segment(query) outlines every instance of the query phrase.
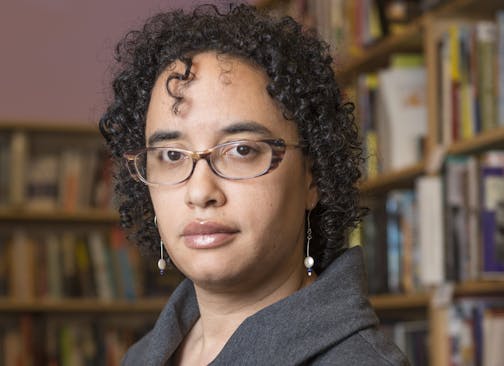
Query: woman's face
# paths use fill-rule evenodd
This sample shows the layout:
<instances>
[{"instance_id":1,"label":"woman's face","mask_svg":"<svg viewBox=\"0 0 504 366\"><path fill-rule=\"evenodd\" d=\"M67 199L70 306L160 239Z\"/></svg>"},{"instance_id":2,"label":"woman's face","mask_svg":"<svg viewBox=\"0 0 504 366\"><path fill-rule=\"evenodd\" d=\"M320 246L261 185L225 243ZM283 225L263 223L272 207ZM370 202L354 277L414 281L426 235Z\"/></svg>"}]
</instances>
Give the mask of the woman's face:
<instances>
[{"instance_id":1,"label":"woman's face","mask_svg":"<svg viewBox=\"0 0 504 366\"><path fill-rule=\"evenodd\" d=\"M205 160L199 160L189 180L172 186L150 186L150 192L156 215L160 233L170 258L178 268L198 286L216 290L251 289L269 282L282 281L297 272L303 272L304 220L305 210L313 208L317 200L317 190L313 183L309 164L299 149L286 149L284 159L277 168L266 175L246 180L227 180L214 174ZM195 55L191 69L194 79L186 85L177 85L175 80L170 83L170 90L184 95L177 115L171 111L175 100L167 93L166 80L173 71L184 72L185 67L180 63L161 74L153 88L146 121L146 141L148 146L169 146L195 151L202 151L222 143L243 139L280 138L291 144L297 144L299 139L295 124L283 118L281 111L266 91L267 79L263 72L235 58L208 53Z\"/></svg>"}]
</instances>

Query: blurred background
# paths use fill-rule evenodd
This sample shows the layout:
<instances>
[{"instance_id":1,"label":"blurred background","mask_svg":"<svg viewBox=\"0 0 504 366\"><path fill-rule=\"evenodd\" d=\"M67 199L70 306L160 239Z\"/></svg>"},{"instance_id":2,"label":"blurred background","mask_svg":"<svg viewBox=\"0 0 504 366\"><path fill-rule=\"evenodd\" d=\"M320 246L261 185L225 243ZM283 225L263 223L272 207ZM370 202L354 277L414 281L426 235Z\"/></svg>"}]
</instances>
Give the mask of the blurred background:
<instances>
[{"instance_id":1,"label":"blurred background","mask_svg":"<svg viewBox=\"0 0 504 366\"><path fill-rule=\"evenodd\" d=\"M371 209L360 226L348 235L348 245L363 245L371 300L383 327L415 365L504 365L504 149L504 5L502 0L249 0L271 14L292 16L306 27L314 27L332 48L335 74L345 100L352 101L365 159L359 184L363 205ZM110 98L111 69L116 44L128 30L139 28L149 16L166 9L189 8L204 2L225 6L229 1L147 0L45 0L3 0L0 7L0 366L63 365L118 365L127 347L149 330L181 276L173 271L160 277L156 258L141 254L120 228L113 190L113 168L96 125Z\"/></svg>"},{"instance_id":2,"label":"blurred background","mask_svg":"<svg viewBox=\"0 0 504 366\"><path fill-rule=\"evenodd\" d=\"M107 72L113 60L114 47L120 38L129 30L139 28L146 18L161 10L180 8L188 8L203 1L165 0L148 0L74 1L52 0L45 1L23 0L18 1L6 0L0 6L0 31L1 59L0 78L2 86L0 90L0 120L19 121L36 121L74 123L97 122L109 97L110 76ZM212 1L221 5L224 1Z\"/></svg>"}]
</instances>

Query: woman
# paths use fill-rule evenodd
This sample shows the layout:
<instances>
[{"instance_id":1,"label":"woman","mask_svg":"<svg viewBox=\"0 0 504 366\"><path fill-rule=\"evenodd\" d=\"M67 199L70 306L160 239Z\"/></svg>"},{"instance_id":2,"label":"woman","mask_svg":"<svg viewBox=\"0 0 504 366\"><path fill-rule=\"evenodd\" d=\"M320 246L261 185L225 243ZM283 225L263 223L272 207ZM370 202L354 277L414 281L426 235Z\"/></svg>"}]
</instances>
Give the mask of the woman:
<instances>
[{"instance_id":1,"label":"woman","mask_svg":"<svg viewBox=\"0 0 504 366\"><path fill-rule=\"evenodd\" d=\"M151 249L160 255L158 266L162 273L168 261L186 276L163 310L154 328L128 351L123 361L124 365L399 365L408 364L400 352L376 330L378 321L366 298L361 249L346 249L345 236L361 217L356 185L361 157L351 105L344 103L332 70L332 59L326 45L289 18L274 20L248 6L240 5L222 14L213 6L203 6L188 14L179 11L159 14L148 21L142 30L129 33L116 49L120 68L114 83L115 98L100 121L100 128L118 164L117 191L120 197L121 222L141 247Z\"/></svg>"}]
</instances>

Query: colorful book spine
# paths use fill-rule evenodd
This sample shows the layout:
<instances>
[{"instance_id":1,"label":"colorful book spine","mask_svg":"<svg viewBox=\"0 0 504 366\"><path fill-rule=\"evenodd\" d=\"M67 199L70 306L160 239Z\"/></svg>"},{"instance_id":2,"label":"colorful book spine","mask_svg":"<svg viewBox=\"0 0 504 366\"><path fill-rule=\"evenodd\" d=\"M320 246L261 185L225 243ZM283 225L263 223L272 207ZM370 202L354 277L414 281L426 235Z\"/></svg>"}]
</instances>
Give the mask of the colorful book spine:
<instances>
[{"instance_id":1,"label":"colorful book spine","mask_svg":"<svg viewBox=\"0 0 504 366\"><path fill-rule=\"evenodd\" d=\"M497 90L498 120L498 124L501 126L504 126L504 10L497 11L497 37L498 41L497 50L497 70L498 74L497 83L498 83Z\"/></svg>"},{"instance_id":2,"label":"colorful book spine","mask_svg":"<svg viewBox=\"0 0 504 366\"><path fill-rule=\"evenodd\" d=\"M479 91L479 101L482 126L484 131L492 129L496 126L495 89L495 67L494 69L496 50L496 36L497 28L495 23L491 21L479 21L476 25L476 40L478 57Z\"/></svg>"},{"instance_id":3,"label":"colorful book spine","mask_svg":"<svg viewBox=\"0 0 504 366\"><path fill-rule=\"evenodd\" d=\"M482 239L482 245L481 270L483 276L504 276L504 152L500 151L492 151L486 153L481 164L481 190L482 195L481 200L482 204L481 211Z\"/></svg>"}]
</instances>

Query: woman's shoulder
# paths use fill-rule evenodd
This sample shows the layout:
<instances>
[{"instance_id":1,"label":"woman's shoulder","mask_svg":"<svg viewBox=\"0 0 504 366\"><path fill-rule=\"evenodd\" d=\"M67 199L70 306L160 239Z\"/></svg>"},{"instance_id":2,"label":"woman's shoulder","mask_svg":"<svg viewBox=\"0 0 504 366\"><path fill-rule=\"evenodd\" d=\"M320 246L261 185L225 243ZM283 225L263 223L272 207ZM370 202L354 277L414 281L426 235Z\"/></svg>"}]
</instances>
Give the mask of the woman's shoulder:
<instances>
[{"instance_id":1,"label":"woman's shoulder","mask_svg":"<svg viewBox=\"0 0 504 366\"><path fill-rule=\"evenodd\" d=\"M309 364L314 366L321 365L349 365L372 366L408 366L410 364L406 357L392 341L386 337L384 333L373 327L364 329L356 333L316 356Z\"/></svg>"}]
</instances>

